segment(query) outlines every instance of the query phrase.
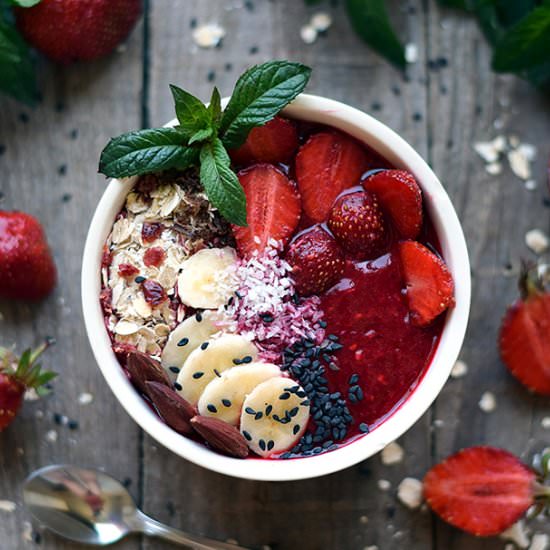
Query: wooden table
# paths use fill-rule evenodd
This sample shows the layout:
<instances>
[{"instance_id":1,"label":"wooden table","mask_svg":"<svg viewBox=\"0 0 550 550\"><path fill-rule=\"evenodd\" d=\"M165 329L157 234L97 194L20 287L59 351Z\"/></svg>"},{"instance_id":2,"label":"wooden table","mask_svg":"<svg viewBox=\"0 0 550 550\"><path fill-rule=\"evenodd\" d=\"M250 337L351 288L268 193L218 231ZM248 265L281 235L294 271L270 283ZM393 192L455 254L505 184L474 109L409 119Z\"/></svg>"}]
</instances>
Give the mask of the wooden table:
<instances>
[{"instance_id":1,"label":"wooden table","mask_svg":"<svg viewBox=\"0 0 550 550\"><path fill-rule=\"evenodd\" d=\"M178 527L224 539L232 537L244 544L296 550L325 549L352 550L377 545L380 550L403 549L475 550L504 548L503 540L476 540L437 521L426 511L410 511L396 500L396 487L404 476L421 477L433 462L462 447L485 442L504 447L528 460L549 441L540 420L550 413L549 401L531 396L507 374L498 357L495 341L500 318L506 304L516 296L515 279L521 257L534 258L523 242L526 231L535 227L548 231L550 225L544 165L550 146L550 103L519 79L490 73L490 52L473 19L439 8L434 1L392 2L401 34L418 47L419 58L404 77L372 53L353 34L341 8L323 7L335 16L332 28L312 46L302 43L298 30L318 8L306 8L301 0L254 0L250 2L211 0L150 0L144 18L123 49L103 62L65 68L42 64L40 68L44 101L34 110L3 98L0 103L0 189L3 208L25 209L43 220L61 275L55 294L39 306L1 303L1 343L24 349L49 334L59 341L43 362L60 373L52 397L28 404L13 426L0 436L0 498L18 502L15 513L0 511L0 549L7 550L34 548L34 543L25 541L28 517L21 505L21 483L31 470L50 463L63 462L102 467L125 481L143 510ZM435 404L400 441L407 453L401 465L383 466L378 456L338 474L302 482L270 483L243 481L215 474L179 459L137 428L110 392L94 362L83 325L80 303L80 262L87 226L106 181L97 174L98 153L109 137L131 129L164 123L174 115L168 85L175 82L206 100L213 81L228 95L236 78L246 66L271 58L300 60L315 68L308 91L342 100L372 114L401 134L426 158L441 177L463 222L472 259L473 301L470 325L462 355L470 370L464 378L449 381ZM533 170L539 189L528 192L507 166L499 177L489 176L471 144L500 134L513 135L540 148ZM191 25L215 20L228 30L221 49L197 50L191 36ZM132 538L116 546L122 550L169 548L161 542ZM496 394L496 412L482 413L477 403L486 390ZM80 548L42 532L42 549ZM78 431L54 423L56 413L79 421ZM446 57L449 67L430 70L428 60ZM85 391L94 395L92 404L79 405L78 396ZM390 480L392 488L385 492L377 488L380 479Z\"/></svg>"}]
</instances>

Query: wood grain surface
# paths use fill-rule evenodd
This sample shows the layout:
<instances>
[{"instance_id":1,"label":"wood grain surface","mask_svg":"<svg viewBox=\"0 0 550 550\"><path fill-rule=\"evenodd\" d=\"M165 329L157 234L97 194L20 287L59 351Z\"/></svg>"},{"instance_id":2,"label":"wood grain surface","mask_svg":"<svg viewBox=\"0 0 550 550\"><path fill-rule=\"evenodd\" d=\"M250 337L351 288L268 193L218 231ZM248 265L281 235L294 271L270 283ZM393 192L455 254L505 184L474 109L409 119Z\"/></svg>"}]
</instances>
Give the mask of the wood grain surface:
<instances>
[{"instance_id":1,"label":"wood grain surface","mask_svg":"<svg viewBox=\"0 0 550 550\"><path fill-rule=\"evenodd\" d=\"M434 519L426 510L409 511L396 498L396 487L405 476L421 477L433 462L464 446L487 442L507 448L528 460L550 441L540 422L550 411L549 401L531 396L510 378L498 358L495 342L501 314L516 294L515 279L521 257L534 258L523 242L527 229L550 229L550 211L543 203L546 154L550 149L550 102L516 78L496 76L490 72L490 52L474 21L461 14L439 8L433 0L394 1L392 10L401 35L417 45L419 58L403 76L359 42L341 8L328 2L314 8L292 0L149 0L144 19L123 49L104 62L59 69L43 62L40 68L44 100L33 111L7 99L0 99L0 207L26 210L40 217L51 241L61 281L55 294L38 307L0 303L0 342L25 348L50 335L59 341L43 362L60 373L53 395L42 401L27 403L15 425L0 436L0 498L17 502L16 513L0 512L0 550L80 548L37 529L40 546L26 538L28 517L21 505L21 483L34 468L60 461L104 468L126 482L145 512L182 529L272 550L361 550L375 544L379 550L496 550L505 547L502 539L475 540ZM238 75L249 65L276 57L305 62L315 69L307 91L341 100L374 115L402 135L429 161L449 192L463 224L470 249L474 287L471 320L462 358L470 366L466 377L448 382L432 409L399 441L406 451L403 463L386 467L377 456L343 472L308 481L284 483L242 481L209 472L176 457L138 429L112 395L95 364L85 334L80 305L80 261L86 230L105 182L97 173L98 153L109 137L130 129L163 124L174 115L168 84L177 84L206 100L214 83L228 96ZM528 192L506 165L500 177L489 176L471 146L501 133L537 145L539 153L533 168L538 189ZM192 25L214 21L228 31L220 49L198 50L192 39ZM319 9L327 10L335 19L331 29L311 45L303 44L298 29ZM165 550L171 545L134 537L115 547L120 549ZM495 393L498 408L491 414L482 412L477 403L486 390ZM55 423L56 412L79 422L77 431ZM428 61L444 57L449 65L433 71ZM79 405L78 396L85 391L94 395L92 404ZM392 484L387 492L379 489L380 479ZM535 521L534 530L544 533L544 525Z\"/></svg>"}]
</instances>

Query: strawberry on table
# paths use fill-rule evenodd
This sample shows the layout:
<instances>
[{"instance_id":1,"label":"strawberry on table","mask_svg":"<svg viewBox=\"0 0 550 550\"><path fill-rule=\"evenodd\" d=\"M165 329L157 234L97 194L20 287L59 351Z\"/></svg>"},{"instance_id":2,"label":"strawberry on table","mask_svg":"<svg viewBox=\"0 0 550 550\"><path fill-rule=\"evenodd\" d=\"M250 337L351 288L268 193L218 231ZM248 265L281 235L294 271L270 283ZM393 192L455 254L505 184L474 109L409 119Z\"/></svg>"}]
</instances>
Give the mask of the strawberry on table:
<instances>
[{"instance_id":1,"label":"strawberry on table","mask_svg":"<svg viewBox=\"0 0 550 550\"><path fill-rule=\"evenodd\" d=\"M404 241L399 243L399 254L402 268L402 272L407 288L407 299L412 323L418 326L427 326L438 316L447 309L454 306L454 283L451 274L443 260L420 243L413 241Z\"/></svg>"},{"instance_id":2,"label":"strawberry on table","mask_svg":"<svg viewBox=\"0 0 550 550\"><path fill-rule=\"evenodd\" d=\"M296 176L305 214L314 222L321 222L325 221L336 198L343 190L359 183L361 176L368 168L369 162L364 150L353 138L337 132L323 132L312 135L300 149L296 157Z\"/></svg>"},{"instance_id":3,"label":"strawberry on table","mask_svg":"<svg viewBox=\"0 0 550 550\"><path fill-rule=\"evenodd\" d=\"M376 196L370 193L359 191L342 195L331 209L327 223L328 227L344 250L355 259L361 260L375 258L383 252L387 244L387 232L383 213L381 210Z\"/></svg>"},{"instance_id":4,"label":"strawberry on table","mask_svg":"<svg viewBox=\"0 0 550 550\"><path fill-rule=\"evenodd\" d=\"M33 351L29 349L25 351L19 360L10 350L0 347L0 432L4 430L13 420L21 407L25 391L34 388L40 396L47 393L47 385L57 374L47 371L42 371L36 361L43 351L53 342L49 341Z\"/></svg>"},{"instance_id":5,"label":"strawberry on table","mask_svg":"<svg viewBox=\"0 0 550 550\"><path fill-rule=\"evenodd\" d=\"M230 151L230 155L233 162L239 165L249 164L253 162L268 163L286 163L290 161L298 146L298 134L294 123L277 115L276 117L264 125L252 129L249 134L245 142L240 148Z\"/></svg>"},{"instance_id":6,"label":"strawberry on table","mask_svg":"<svg viewBox=\"0 0 550 550\"><path fill-rule=\"evenodd\" d=\"M21 212L0 211L0 298L27 300L39 300L47 296L53 289L56 283L57 277L56 269L48 246L44 232L38 220L31 215Z\"/></svg>"},{"instance_id":7,"label":"strawberry on table","mask_svg":"<svg viewBox=\"0 0 550 550\"><path fill-rule=\"evenodd\" d=\"M296 228L300 219L301 211L300 197L295 186L282 171L270 164L258 164L239 172L238 177L246 195L247 227L232 226L233 232L240 254L246 257L250 256L256 251L260 252L268 246L271 239L281 242L286 245Z\"/></svg>"},{"instance_id":8,"label":"strawberry on table","mask_svg":"<svg viewBox=\"0 0 550 550\"><path fill-rule=\"evenodd\" d=\"M548 504L550 489L542 484L543 479L537 480L537 473L507 451L489 446L480 446L465 449L451 456L431 469L423 479L424 495L430 508L444 520L456 527L478 536L491 536L501 533L522 517L533 504Z\"/></svg>"},{"instance_id":9,"label":"strawberry on table","mask_svg":"<svg viewBox=\"0 0 550 550\"><path fill-rule=\"evenodd\" d=\"M31 8L15 8L17 26L26 40L53 61L64 63L97 59L110 53L126 38L139 18L142 8L142 0L43 0Z\"/></svg>"},{"instance_id":10,"label":"strawberry on table","mask_svg":"<svg viewBox=\"0 0 550 550\"><path fill-rule=\"evenodd\" d=\"M521 298L508 308L501 325L499 343L501 358L511 373L523 384L531 390L543 395L550 396L550 293L545 288L542 275L538 273L536 268L530 269L525 267L521 276L519 285L521 293Z\"/></svg>"},{"instance_id":11,"label":"strawberry on table","mask_svg":"<svg viewBox=\"0 0 550 550\"><path fill-rule=\"evenodd\" d=\"M413 175L409 171L392 169L378 172L365 179L362 183L365 190L374 193L378 198L383 208L390 218L402 238L409 239L415 239L419 234L422 224L423 217L422 202L422 193Z\"/></svg>"},{"instance_id":12,"label":"strawberry on table","mask_svg":"<svg viewBox=\"0 0 550 550\"><path fill-rule=\"evenodd\" d=\"M286 256L286 260L292 268L292 277L297 292L303 296L324 292L336 283L342 275L345 267L345 260L334 238L319 225L298 237L290 246Z\"/></svg>"}]
</instances>

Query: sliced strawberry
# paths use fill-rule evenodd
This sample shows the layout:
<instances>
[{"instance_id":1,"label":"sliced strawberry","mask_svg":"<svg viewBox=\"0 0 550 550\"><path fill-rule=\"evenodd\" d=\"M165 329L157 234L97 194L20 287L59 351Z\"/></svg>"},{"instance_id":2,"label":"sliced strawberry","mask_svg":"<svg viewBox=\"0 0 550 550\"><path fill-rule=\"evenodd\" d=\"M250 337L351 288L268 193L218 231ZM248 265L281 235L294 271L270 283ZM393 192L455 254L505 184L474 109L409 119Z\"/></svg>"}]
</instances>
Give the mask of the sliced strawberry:
<instances>
[{"instance_id":1,"label":"sliced strawberry","mask_svg":"<svg viewBox=\"0 0 550 550\"><path fill-rule=\"evenodd\" d=\"M387 244L387 234L384 216L381 210L376 196L370 193L360 191L342 195L336 202L330 212L327 225L343 249L354 258L360 260L376 258L383 252Z\"/></svg>"},{"instance_id":2,"label":"sliced strawberry","mask_svg":"<svg viewBox=\"0 0 550 550\"><path fill-rule=\"evenodd\" d=\"M377 195L383 208L390 217L401 237L408 239L415 239L420 232L423 218L421 190L412 174L403 170L384 170L370 176L362 182L364 189Z\"/></svg>"},{"instance_id":3,"label":"sliced strawberry","mask_svg":"<svg viewBox=\"0 0 550 550\"><path fill-rule=\"evenodd\" d=\"M501 325L499 343L501 358L509 370L520 382L533 391L543 395L550 396L550 293L546 292L542 283L536 276L532 279L530 272L525 272L520 282L523 298L515 302L508 310Z\"/></svg>"},{"instance_id":4,"label":"sliced strawberry","mask_svg":"<svg viewBox=\"0 0 550 550\"><path fill-rule=\"evenodd\" d=\"M314 222L321 222L325 221L336 198L343 190L358 184L361 176L368 167L368 158L362 146L352 138L341 133L335 132L324 132L312 135L300 149L296 157L296 176L305 214Z\"/></svg>"},{"instance_id":5,"label":"sliced strawberry","mask_svg":"<svg viewBox=\"0 0 550 550\"><path fill-rule=\"evenodd\" d=\"M534 502L534 493L536 474L512 454L504 450L491 447L472 447L458 452L432 468L426 475L423 482L425 497L429 505L440 517L454 526L477 536L492 536L502 532L518 520Z\"/></svg>"},{"instance_id":6,"label":"sliced strawberry","mask_svg":"<svg viewBox=\"0 0 550 550\"><path fill-rule=\"evenodd\" d=\"M334 238L318 225L313 229L299 236L290 246L286 256L286 260L292 268L292 276L297 292L303 296L322 293L336 283L343 273L345 266L345 260Z\"/></svg>"},{"instance_id":7,"label":"sliced strawberry","mask_svg":"<svg viewBox=\"0 0 550 550\"><path fill-rule=\"evenodd\" d=\"M407 297L412 323L418 326L425 326L429 324L439 315L448 308L454 306L454 285L452 277L445 263L427 248L416 241L404 241L398 244L403 274L407 289Z\"/></svg>"},{"instance_id":8,"label":"sliced strawberry","mask_svg":"<svg viewBox=\"0 0 550 550\"><path fill-rule=\"evenodd\" d=\"M267 247L271 238L286 245L298 225L301 213L300 197L294 185L285 175L282 171L270 164L257 164L238 173L239 180L245 192L247 204L247 227L232 226L233 233L236 240L239 252L246 257L252 255L254 251L262 251Z\"/></svg>"},{"instance_id":9,"label":"sliced strawberry","mask_svg":"<svg viewBox=\"0 0 550 550\"><path fill-rule=\"evenodd\" d=\"M252 128L244 144L238 149L230 151L230 155L233 162L238 165L243 165L255 162L266 163L288 163L291 159L298 147L298 135L294 123L286 119L280 117L276 117L261 127Z\"/></svg>"}]
</instances>

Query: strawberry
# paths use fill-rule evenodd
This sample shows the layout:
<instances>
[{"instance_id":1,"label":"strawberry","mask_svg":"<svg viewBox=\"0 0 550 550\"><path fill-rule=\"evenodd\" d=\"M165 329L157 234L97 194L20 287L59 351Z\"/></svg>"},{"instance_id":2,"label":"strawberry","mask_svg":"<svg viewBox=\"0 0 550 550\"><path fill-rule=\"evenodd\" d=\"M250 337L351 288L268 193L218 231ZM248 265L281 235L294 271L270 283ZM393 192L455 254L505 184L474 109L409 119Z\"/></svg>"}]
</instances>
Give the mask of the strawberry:
<instances>
[{"instance_id":1,"label":"strawberry","mask_svg":"<svg viewBox=\"0 0 550 550\"><path fill-rule=\"evenodd\" d=\"M36 362L41 353L54 341L48 341L34 351L27 349L18 360L12 352L4 348L0 348L0 432L4 430L14 419L22 404L24 394L27 389L34 388L40 396L48 392L46 386L57 374L46 371L42 371Z\"/></svg>"},{"instance_id":2,"label":"strawberry","mask_svg":"<svg viewBox=\"0 0 550 550\"><path fill-rule=\"evenodd\" d=\"M360 177L368 167L368 159L362 146L352 138L341 133L335 132L323 132L312 135L300 149L297 155L295 168L298 185L302 198L304 213L314 222L324 222L336 198L343 190L359 183Z\"/></svg>"},{"instance_id":3,"label":"strawberry","mask_svg":"<svg viewBox=\"0 0 550 550\"><path fill-rule=\"evenodd\" d=\"M17 26L24 38L38 50L54 61L65 64L71 62L93 60L111 53L119 43L123 41L131 31L141 14L142 0L43 0L38 4L29 8L15 8Z\"/></svg>"},{"instance_id":4,"label":"strawberry","mask_svg":"<svg viewBox=\"0 0 550 550\"><path fill-rule=\"evenodd\" d=\"M465 449L451 456L428 471L423 481L424 495L428 504L441 518L454 526L477 536L491 536L501 533L522 517L533 504L540 504L543 508L550 496L550 489L537 481L537 473L507 451L489 446L479 446Z\"/></svg>"},{"instance_id":5,"label":"strawberry","mask_svg":"<svg viewBox=\"0 0 550 550\"><path fill-rule=\"evenodd\" d=\"M292 268L292 277L297 292L304 296L321 293L335 284L342 276L345 266L345 260L334 238L321 227L317 226L299 236L296 240L292 242L286 255L286 260Z\"/></svg>"},{"instance_id":6,"label":"strawberry","mask_svg":"<svg viewBox=\"0 0 550 550\"><path fill-rule=\"evenodd\" d=\"M508 308L501 325L499 343L501 358L509 370L520 382L533 391L543 395L550 396L550 294L544 287L543 277L538 275L535 269L530 269L526 266L523 271L520 281L521 298Z\"/></svg>"},{"instance_id":7,"label":"strawberry","mask_svg":"<svg viewBox=\"0 0 550 550\"><path fill-rule=\"evenodd\" d=\"M247 227L232 226L233 233L240 253L247 258L256 251L263 251L269 244L271 239L281 242L284 247L297 227L301 213L300 197L294 185L285 175L282 171L270 164L257 164L239 172L238 177L245 192L247 205Z\"/></svg>"},{"instance_id":8,"label":"strawberry","mask_svg":"<svg viewBox=\"0 0 550 550\"><path fill-rule=\"evenodd\" d=\"M379 256L387 245L387 231L385 225L385 221L376 196L366 192L360 191L346 194L337 199L329 214L327 225L338 242L347 253L358 260L370 259Z\"/></svg>"},{"instance_id":9,"label":"strawberry","mask_svg":"<svg viewBox=\"0 0 550 550\"><path fill-rule=\"evenodd\" d=\"M454 306L454 284L451 274L442 259L418 242L412 241L401 241L399 245L399 254L402 268L402 272L407 288L407 298L412 324L419 326L425 326L429 324L439 315L448 308Z\"/></svg>"},{"instance_id":10,"label":"strawberry","mask_svg":"<svg viewBox=\"0 0 550 550\"><path fill-rule=\"evenodd\" d=\"M298 147L298 136L296 128L293 122L277 116L273 119L262 126L254 128L251 130L244 144L238 149L230 151L230 155L233 162L238 165L245 165L253 162L268 163L289 163Z\"/></svg>"},{"instance_id":11,"label":"strawberry","mask_svg":"<svg viewBox=\"0 0 550 550\"><path fill-rule=\"evenodd\" d=\"M0 297L9 299L36 300L42 299L52 291L56 283L57 278L56 269L42 228L37 219L23 212L14 212L0 211Z\"/></svg>"},{"instance_id":12,"label":"strawberry","mask_svg":"<svg viewBox=\"0 0 550 550\"><path fill-rule=\"evenodd\" d=\"M364 189L377 195L382 207L388 215L402 238L407 239L415 239L420 232L423 218L421 190L412 174L404 170L384 170L371 175L362 182Z\"/></svg>"}]
</instances>

